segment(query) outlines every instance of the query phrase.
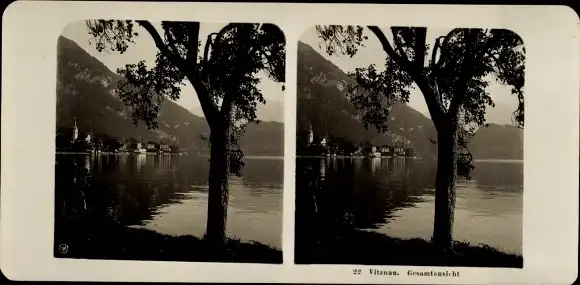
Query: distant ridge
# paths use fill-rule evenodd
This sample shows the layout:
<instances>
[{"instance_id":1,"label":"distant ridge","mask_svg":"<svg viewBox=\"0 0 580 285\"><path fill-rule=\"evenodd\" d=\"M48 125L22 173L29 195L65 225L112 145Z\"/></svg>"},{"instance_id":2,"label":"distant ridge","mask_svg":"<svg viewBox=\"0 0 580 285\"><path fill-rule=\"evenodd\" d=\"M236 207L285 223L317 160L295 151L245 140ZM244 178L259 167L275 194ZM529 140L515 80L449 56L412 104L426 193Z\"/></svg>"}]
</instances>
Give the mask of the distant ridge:
<instances>
[{"instance_id":1,"label":"distant ridge","mask_svg":"<svg viewBox=\"0 0 580 285\"><path fill-rule=\"evenodd\" d=\"M437 136L433 123L429 117L404 104L397 104L392 107L388 124L389 132L382 134L377 132L372 125L367 131L360 119L360 114L352 105L346 97L346 85L354 83L341 69L325 58L308 44L299 41L298 48L297 125L296 134L298 140L305 140L311 124L315 133L321 136L333 136L342 137L358 143L369 141L375 145L388 144L401 144L408 143L418 154L426 156L436 156L436 145L430 141L436 141ZM513 126L506 125L490 124L489 127L481 127L470 144L470 151L477 158L523 159L523 130Z\"/></svg>"},{"instance_id":2,"label":"distant ridge","mask_svg":"<svg viewBox=\"0 0 580 285\"><path fill-rule=\"evenodd\" d=\"M144 141L164 138L178 142L182 149L188 149L193 152L208 153L207 143L200 138L209 134L209 128L204 118L193 114L189 111L170 100L165 100L162 104L160 115L158 119L159 128L155 130L148 130L141 122L137 127L132 124L131 112L115 94L116 82L121 79L119 75L109 69L101 62L89 54L73 41L61 36L58 41L57 72L57 131L71 128L76 117L80 131L120 138L133 137ZM267 155L278 156L283 155L283 124L274 122L249 125L241 142L242 148L247 155Z\"/></svg>"}]
</instances>

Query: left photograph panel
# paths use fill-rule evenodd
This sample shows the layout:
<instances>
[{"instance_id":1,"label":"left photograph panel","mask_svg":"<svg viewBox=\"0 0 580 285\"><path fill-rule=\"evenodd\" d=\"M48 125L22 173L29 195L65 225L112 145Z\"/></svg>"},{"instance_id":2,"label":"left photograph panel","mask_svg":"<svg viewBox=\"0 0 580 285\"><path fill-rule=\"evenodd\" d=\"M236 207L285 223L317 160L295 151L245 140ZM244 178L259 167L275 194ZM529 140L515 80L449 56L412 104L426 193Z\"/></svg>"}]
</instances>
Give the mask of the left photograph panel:
<instances>
[{"instance_id":1,"label":"left photograph panel","mask_svg":"<svg viewBox=\"0 0 580 285\"><path fill-rule=\"evenodd\" d=\"M285 36L277 26L265 23L154 22L137 20L86 20L69 24L58 39L56 99L55 211L54 256L58 258L211 262L282 263L282 229L284 132Z\"/></svg>"}]
</instances>

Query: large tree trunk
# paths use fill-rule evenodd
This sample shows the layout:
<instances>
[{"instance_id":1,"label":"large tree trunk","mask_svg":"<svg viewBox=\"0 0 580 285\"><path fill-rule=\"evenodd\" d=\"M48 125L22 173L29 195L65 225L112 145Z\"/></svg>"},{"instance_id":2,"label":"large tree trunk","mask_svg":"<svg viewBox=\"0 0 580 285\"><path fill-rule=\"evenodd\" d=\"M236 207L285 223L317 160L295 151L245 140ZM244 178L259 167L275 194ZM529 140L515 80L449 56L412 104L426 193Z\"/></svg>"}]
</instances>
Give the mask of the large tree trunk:
<instances>
[{"instance_id":1,"label":"large tree trunk","mask_svg":"<svg viewBox=\"0 0 580 285\"><path fill-rule=\"evenodd\" d=\"M458 134L456 124L452 123L442 128L438 129L438 150L437 167L436 184L435 205L434 224L432 240L435 245L441 249L450 249L453 241L453 232L454 214L456 199L456 190L455 186L457 178L457 164Z\"/></svg>"},{"instance_id":2,"label":"large tree trunk","mask_svg":"<svg viewBox=\"0 0 580 285\"><path fill-rule=\"evenodd\" d=\"M228 182L229 174L229 126L227 125L219 128L215 128L211 130L210 139L210 147L211 151L209 181L208 215L207 216L206 239L210 245L215 248L220 248L225 244L226 232L227 213L229 194Z\"/></svg>"}]
</instances>

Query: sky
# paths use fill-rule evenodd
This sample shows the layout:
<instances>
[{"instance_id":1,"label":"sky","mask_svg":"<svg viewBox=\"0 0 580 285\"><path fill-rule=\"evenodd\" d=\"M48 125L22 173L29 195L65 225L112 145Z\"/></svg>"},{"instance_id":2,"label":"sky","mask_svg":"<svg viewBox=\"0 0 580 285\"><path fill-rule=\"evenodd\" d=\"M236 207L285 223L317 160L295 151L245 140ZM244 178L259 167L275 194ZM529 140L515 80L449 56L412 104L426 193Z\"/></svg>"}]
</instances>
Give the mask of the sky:
<instances>
[{"instance_id":1,"label":"sky","mask_svg":"<svg viewBox=\"0 0 580 285\"><path fill-rule=\"evenodd\" d=\"M303 33L299 40L312 47L322 55L345 72L354 71L355 68L362 67L366 67L372 64L376 64L377 69L384 70L384 61L386 53L382 48L381 44L374 34L365 28L363 34L369 37L364 43L365 46L359 49L356 55L351 58L345 55L336 55L330 56L326 54L314 26ZM488 90L492 99L496 104L500 102L505 104L514 110L517 108L517 97L511 94L509 87L503 86L492 81ZM422 113L428 116L428 109L422 95L415 85L415 89L411 91L409 106ZM436 37L444 36L451 30L447 29L435 29L427 28L426 43L430 45L431 49L434 45ZM392 44L392 34L389 28L381 28L382 31ZM431 50L428 51L430 56Z\"/></svg>"},{"instance_id":2,"label":"sky","mask_svg":"<svg viewBox=\"0 0 580 285\"><path fill-rule=\"evenodd\" d=\"M138 37L134 38L135 44L130 45L127 51L121 55L119 52L110 53L102 52L97 52L94 45L89 44L90 38L84 20L67 25L63 31L62 36L74 41L81 47L90 54L106 65L111 71L116 72L117 68L144 60L148 63L153 64L158 50L149 34L141 27L137 25L135 32L139 33ZM262 92L267 104L259 104L257 112L258 119L269 121L283 121L283 97L282 84L274 82L265 76L260 76L262 80L258 87ZM182 87L180 98L175 102L183 107L194 112L197 115L203 116L197 96L194 89L188 81L186 81L186 86ZM207 39L208 34L219 31L226 24L201 23L199 39ZM153 24L161 35L163 34L160 22L154 22ZM202 41L202 48L206 41Z\"/></svg>"},{"instance_id":3,"label":"sky","mask_svg":"<svg viewBox=\"0 0 580 285\"><path fill-rule=\"evenodd\" d=\"M135 38L135 42L124 54L114 53L97 52L94 46L89 44L90 37L83 20L68 25L64 30L62 35L74 41L90 54L102 62L113 71L129 63L136 63L142 60L153 64L157 51L154 42L146 31L136 24L136 30L140 35ZM385 54L380 43L372 33L365 28L364 32L369 38L365 43L365 47L360 48L357 54L352 58L342 55L329 56L323 50L314 26L303 33L299 40L311 46L327 59L332 62L345 72L353 71L356 67L365 67L373 63L377 64L378 69L384 68L382 64ZM263 93L267 103L258 105L257 115L259 119L266 121L283 121L284 103L282 85L264 77L259 86ZM494 102L504 104L514 111L517 107L517 98L510 93L509 87L503 86L493 81L488 90ZM198 99L193 88L190 83L186 81L186 86L182 88L181 98L175 102L198 115L203 116ZM428 109L420 92L416 87L411 93L409 106L428 116ZM209 33L215 32L222 28L225 24L215 24L201 23L200 28L200 39L205 39ZM448 29L428 29L426 42L432 47L437 37L447 35ZM392 36L387 27L382 30L392 43ZM153 24L161 34L161 24L157 22Z\"/></svg>"}]
</instances>

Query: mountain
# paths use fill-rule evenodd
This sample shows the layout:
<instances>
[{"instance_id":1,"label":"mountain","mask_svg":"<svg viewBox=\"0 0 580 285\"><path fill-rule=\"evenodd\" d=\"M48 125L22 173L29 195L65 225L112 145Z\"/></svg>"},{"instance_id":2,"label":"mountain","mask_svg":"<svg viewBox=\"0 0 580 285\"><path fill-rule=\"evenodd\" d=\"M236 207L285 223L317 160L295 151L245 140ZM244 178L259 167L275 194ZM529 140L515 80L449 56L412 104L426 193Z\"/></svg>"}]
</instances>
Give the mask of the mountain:
<instances>
[{"instance_id":1,"label":"mountain","mask_svg":"<svg viewBox=\"0 0 580 285\"><path fill-rule=\"evenodd\" d=\"M416 153L425 156L435 156L437 151L436 146L431 141L437 138L436 131L430 118L403 103L393 105L389 115L388 132L379 134L371 125L367 131L361 121L361 115L352 105L346 97L346 85L356 83L346 75L341 69L325 58L310 46L299 41L298 50L297 125L296 133L299 144L307 139L309 126L318 137L329 136L341 137L358 143L369 141L375 145L388 144L410 145ZM523 131L515 127L492 124L488 127L483 127L479 129L469 147L475 158L508 158L521 159L523 155Z\"/></svg>"},{"instance_id":2,"label":"mountain","mask_svg":"<svg viewBox=\"0 0 580 285\"><path fill-rule=\"evenodd\" d=\"M419 112L404 104L397 104L393 105L389 115L389 131L385 133L379 133L370 125L367 131L361 121L361 115L352 105L346 97L346 86L354 83L345 73L307 44L299 42L298 51L297 126L297 136L299 140L305 140L310 124L315 134L322 136L330 136L341 137L359 143L367 141L377 145L388 144L410 144L414 149L416 153L423 154L435 153L437 147L431 143L429 139L436 139L436 132L432 121Z\"/></svg>"},{"instance_id":3,"label":"mountain","mask_svg":"<svg viewBox=\"0 0 580 285\"><path fill-rule=\"evenodd\" d=\"M515 126L509 125L489 124L489 126L480 128L477 132L469 145L470 151L475 158L498 159L523 159L523 130Z\"/></svg>"},{"instance_id":4,"label":"mountain","mask_svg":"<svg viewBox=\"0 0 580 285\"><path fill-rule=\"evenodd\" d=\"M190 112L195 115L199 116L203 116L203 112L201 106L196 106L193 108L189 109Z\"/></svg>"},{"instance_id":5,"label":"mountain","mask_svg":"<svg viewBox=\"0 0 580 285\"><path fill-rule=\"evenodd\" d=\"M513 114L517 107L511 107L507 104L502 102L495 102L495 107L487 107L485 118L487 123L501 125L513 125L513 120L512 122Z\"/></svg>"},{"instance_id":6,"label":"mountain","mask_svg":"<svg viewBox=\"0 0 580 285\"><path fill-rule=\"evenodd\" d=\"M258 104L256 113L257 117L260 121L267 122L283 122L284 118L284 108L283 103L278 101L272 100L267 100L267 104ZM203 112L200 106L196 106L188 110L192 113L199 116L203 116Z\"/></svg>"},{"instance_id":7,"label":"mountain","mask_svg":"<svg viewBox=\"0 0 580 285\"><path fill-rule=\"evenodd\" d=\"M165 139L177 142L181 148L194 152L203 153L208 153L207 143L202 140L201 136L208 136L209 128L205 119L194 114L170 100L165 100L162 104L158 119L159 127L154 130L148 130L141 121L136 127L132 122L131 113L129 108L125 106L116 93L116 84L122 77L108 69L104 64L84 50L73 41L64 37L59 37L58 43L57 72L57 108L56 117L58 133L65 132L73 126L75 119L81 132L91 132L97 136L115 137L121 139L132 137L144 141ZM283 155L283 123L262 124L248 126L246 133L240 144L247 155Z\"/></svg>"},{"instance_id":8,"label":"mountain","mask_svg":"<svg viewBox=\"0 0 580 285\"><path fill-rule=\"evenodd\" d=\"M258 105L257 112L256 114L259 120L264 121L271 122L269 121L282 122L284 119L284 107L283 102L270 99L267 100L265 105Z\"/></svg>"}]
</instances>

